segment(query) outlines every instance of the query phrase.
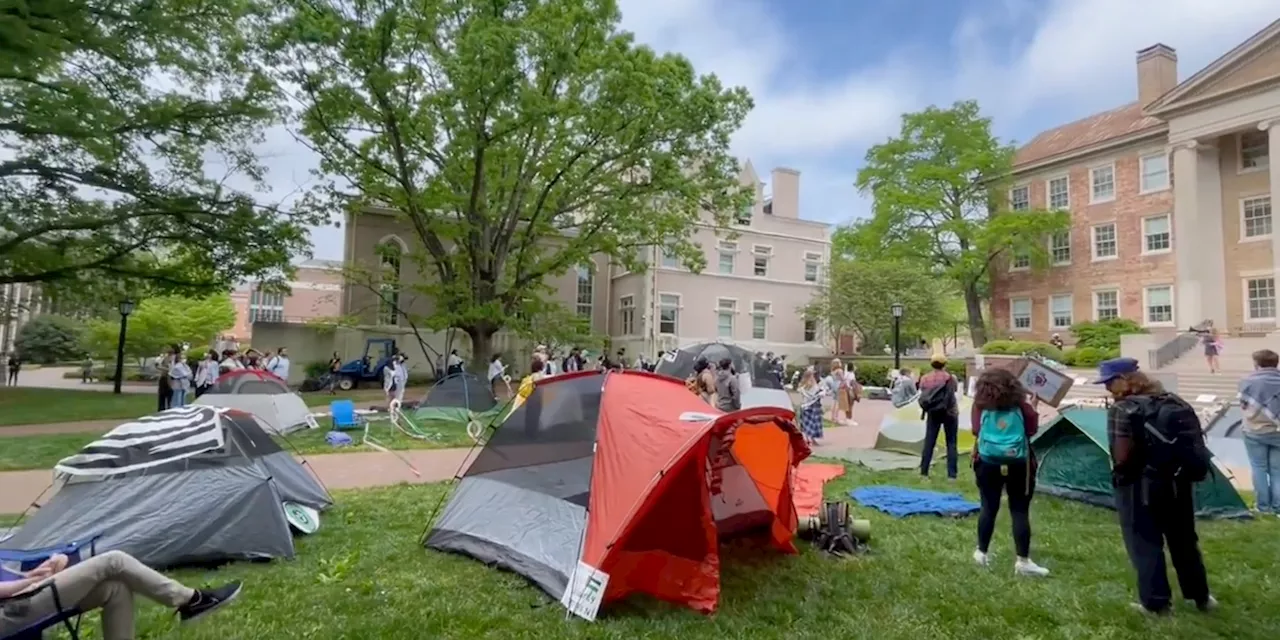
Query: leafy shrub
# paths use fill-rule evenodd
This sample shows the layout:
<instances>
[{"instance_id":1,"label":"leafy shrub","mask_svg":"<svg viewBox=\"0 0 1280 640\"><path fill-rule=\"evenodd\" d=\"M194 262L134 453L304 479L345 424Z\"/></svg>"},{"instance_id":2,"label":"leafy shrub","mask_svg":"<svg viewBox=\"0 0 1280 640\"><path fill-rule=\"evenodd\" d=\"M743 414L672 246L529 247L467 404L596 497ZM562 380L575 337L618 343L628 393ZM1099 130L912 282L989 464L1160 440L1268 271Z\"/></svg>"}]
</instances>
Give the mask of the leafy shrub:
<instances>
[{"instance_id":1,"label":"leafy shrub","mask_svg":"<svg viewBox=\"0 0 1280 640\"><path fill-rule=\"evenodd\" d=\"M1121 336L1125 334L1144 334L1149 332L1137 323L1131 320L1117 318L1112 320L1077 323L1071 327L1071 332L1077 337L1076 348L1094 348L1104 350L1118 350L1120 346Z\"/></svg>"},{"instance_id":2,"label":"leafy shrub","mask_svg":"<svg viewBox=\"0 0 1280 640\"><path fill-rule=\"evenodd\" d=\"M83 343L84 327L74 319L54 314L45 314L33 318L24 324L17 333L15 340L15 348L24 360L41 364L52 364L58 362L78 361L84 357L86 353Z\"/></svg>"},{"instance_id":3,"label":"leafy shrub","mask_svg":"<svg viewBox=\"0 0 1280 640\"><path fill-rule=\"evenodd\" d=\"M329 367L327 361L315 361L304 364L305 378L318 378L327 375Z\"/></svg>"},{"instance_id":4,"label":"leafy shrub","mask_svg":"<svg viewBox=\"0 0 1280 640\"><path fill-rule=\"evenodd\" d=\"M1083 347L1069 350L1072 357L1071 362L1063 362L1071 366L1086 368L1096 367L1102 361L1114 358L1119 357L1119 349L1104 349L1093 347Z\"/></svg>"},{"instance_id":5,"label":"leafy shrub","mask_svg":"<svg viewBox=\"0 0 1280 640\"><path fill-rule=\"evenodd\" d=\"M982 347L982 353L989 355L1014 355L1018 356L1028 353L1036 353L1043 357L1062 362L1064 357L1063 352L1052 344L1040 342L1009 340L998 340L989 342Z\"/></svg>"}]
</instances>

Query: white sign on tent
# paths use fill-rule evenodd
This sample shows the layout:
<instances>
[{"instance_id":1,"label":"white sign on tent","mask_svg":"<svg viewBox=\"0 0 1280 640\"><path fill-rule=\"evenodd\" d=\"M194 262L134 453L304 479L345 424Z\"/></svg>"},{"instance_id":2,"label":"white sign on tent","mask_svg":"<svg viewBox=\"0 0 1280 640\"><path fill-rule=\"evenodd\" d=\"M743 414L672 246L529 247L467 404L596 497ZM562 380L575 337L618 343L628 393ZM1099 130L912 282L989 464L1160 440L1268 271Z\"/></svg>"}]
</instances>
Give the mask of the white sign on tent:
<instances>
[{"instance_id":1,"label":"white sign on tent","mask_svg":"<svg viewBox=\"0 0 1280 640\"><path fill-rule=\"evenodd\" d=\"M595 621L609 580L608 575L583 562L579 562L561 599L561 604L567 608L571 613L589 621Z\"/></svg>"}]
</instances>

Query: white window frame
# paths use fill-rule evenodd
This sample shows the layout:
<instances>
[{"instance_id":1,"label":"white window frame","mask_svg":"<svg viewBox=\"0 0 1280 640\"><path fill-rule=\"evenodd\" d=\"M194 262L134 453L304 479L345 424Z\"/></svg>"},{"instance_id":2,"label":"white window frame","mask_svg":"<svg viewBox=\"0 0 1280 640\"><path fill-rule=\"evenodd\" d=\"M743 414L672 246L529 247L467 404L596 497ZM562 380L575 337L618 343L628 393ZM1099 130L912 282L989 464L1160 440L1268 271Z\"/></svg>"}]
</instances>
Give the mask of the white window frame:
<instances>
[{"instance_id":1,"label":"white window frame","mask_svg":"<svg viewBox=\"0 0 1280 640\"><path fill-rule=\"evenodd\" d=\"M1029 332L1033 331L1034 325L1033 317L1034 313L1034 303L1032 298L1028 296L1021 296L1009 298L1009 313L1010 317L1009 328L1010 332ZM1027 303L1027 312L1025 316L1027 320L1027 327L1018 327L1018 319L1020 315L1016 313L1017 303L1024 301Z\"/></svg>"},{"instance_id":2,"label":"white window frame","mask_svg":"<svg viewBox=\"0 0 1280 640\"><path fill-rule=\"evenodd\" d=\"M1118 226L1116 222L1115 221L1095 224L1090 227L1090 246L1091 260L1094 262L1115 260L1119 258L1118 249ZM1110 241L1114 246L1114 253L1110 255L1100 256L1098 253L1098 230L1105 227L1111 227L1113 236Z\"/></svg>"},{"instance_id":3,"label":"white window frame","mask_svg":"<svg viewBox=\"0 0 1280 640\"><path fill-rule=\"evenodd\" d=\"M1050 294L1048 302L1048 325L1051 331L1056 331L1065 329L1069 329L1074 322L1074 297L1072 293ZM1069 302L1067 322L1064 326L1057 323L1058 317L1054 308L1055 300L1060 300L1064 298Z\"/></svg>"},{"instance_id":4,"label":"white window frame","mask_svg":"<svg viewBox=\"0 0 1280 640\"><path fill-rule=\"evenodd\" d=\"M751 310L752 322L751 335L753 340L768 340L769 318L773 315L772 310L772 303L768 301L753 300L751 304ZM763 336L756 337L756 319L763 319Z\"/></svg>"},{"instance_id":5,"label":"white window frame","mask_svg":"<svg viewBox=\"0 0 1280 640\"><path fill-rule=\"evenodd\" d=\"M1239 206L1240 234L1240 242L1249 242L1269 240L1275 232L1274 204L1269 194L1257 194L1241 197ZM1269 233L1254 235L1247 235L1247 213L1249 205L1260 201L1265 201L1268 212L1268 217L1270 229Z\"/></svg>"},{"instance_id":6,"label":"white window frame","mask_svg":"<svg viewBox=\"0 0 1280 640\"><path fill-rule=\"evenodd\" d=\"M1092 316L1094 321L1099 321L1103 320L1100 315L1101 308L1098 303L1100 294L1114 293L1115 299L1115 314L1114 318L1119 318L1121 311L1121 291L1119 287L1109 286L1096 288L1091 291Z\"/></svg>"},{"instance_id":7,"label":"white window frame","mask_svg":"<svg viewBox=\"0 0 1280 640\"><path fill-rule=\"evenodd\" d=\"M716 307L716 337L732 339L736 334L737 298L717 298ZM720 333L720 321L723 315L728 315L729 321L729 333L727 336Z\"/></svg>"},{"instance_id":8,"label":"white window frame","mask_svg":"<svg viewBox=\"0 0 1280 640\"><path fill-rule=\"evenodd\" d=\"M1165 213L1142 218L1141 223L1142 238L1141 255L1159 255L1173 252L1173 235L1172 214ZM1167 226L1168 246L1160 249L1150 249L1148 240L1151 235L1148 231L1147 226L1150 221L1161 219L1166 220Z\"/></svg>"},{"instance_id":9,"label":"white window frame","mask_svg":"<svg viewBox=\"0 0 1280 640\"><path fill-rule=\"evenodd\" d=\"M657 328L660 335L678 335L680 328L680 317L683 306L682 301L682 295L678 293L666 292L658 292L658 324ZM663 330L663 326L662 312L669 309L674 311L673 322L673 330L669 332ZM663 298L673 298L675 301L674 305L670 305L665 302Z\"/></svg>"},{"instance_id":10,"label":"white window frame","mask_svg":"<svg viewBox=\"0 0 1280 640\"><path fill-rule=\"evenodd\" d=\"M1029 253L1012 250L1009 263L1009 272L1022 272L1031 270L1031 257ZM1025 259L1025 264L1020 265L1018 261Z\"/></svg>"},{"instance_id":11,"label":"white window frame","mask_svg":"<svg viewBox=\"0 0 1280 640\"><path fill-rule=\"evenodd\" d=\"M1169 190L1171 186L1170 174L1171 172L1171 165L1169 157L1167 153L1162 151L1144 155L1139 158L1139 193L1143 195L1157 193ZM1147 163L1152 160L1160 160L1164 162L1164 168L1163 172L1164 178L1162 184L1152 187L1148 187L1146 183L1147 173Z\"/></svg>"},{"instance_id":12,"label":"white window frame","mask_svg":"<svg viewBox=\"0 0 1280 640\"><path fill-rule=\"evenodd\" d=\"M736 255L738 252L738 246L736 242L728 241L720 241L717 246L717 273L724 275L733 275L736 271ZM723 261L727 256L729 263L729 270L725 272Z\"/></svg>"},{"instance_id":13,"label":"white window frame","mask_svg":"<svg viewBox=\"0 0 1280 640\"><path fill-rule=\"evenodd\" d=\"M1242 288L1243 316L1246 322L1259 323L1273 323L1277 321L1275 309L1280 308L1280 296L1277 296L1277 285L1280 284L1275 276L1257 275L1259 276L1247 276L1242 279ZM1249 282L1271 280L1272 286L1273 312L1272 317L1256 317L1251 314L1249 287Z\"/></svg>"},{"instance_id":14,"label":"white window frame","mask_svg":"<svg viewBox=\"0 0 1280 640\"><path fill-rule=\"evenodd\" d=\"M1154 284L1143 287L1143 326L1148 327L1171 327L1176 326L1176 312L1175 287L1171 284ZM1169 293L1170 319L1166 321L1152 321L1150 311L1151 307L1150 298L1150 294L1153 289L1167 289Z\"/></svg>"},{"instance_id":15,"label":"white window frame","mask_svg":"<svg viewBox=\"0 0 1280 640\"><path fill-rule=\"evenodd\" d=\"M1050 210L1060 210L1065 211L1070 209L1071 200L1070 191L1070 178L1069 174L1059 175L1045 180L1046 208ZM1053 205L1053 184L1059 180L1067 186L1062 194L1066 198L1066 202L1060 206Z\"/></svg>"},{"instance_id":16,"label":"white window frame","mask_svg":"<svg viewBox=\"0 0 1280 640\"><path fill-rule=\"evenodd\" d=\"M804 256L804 269L803 278L806 283L810 283L817 284L821 279L822 253L805 251ZM811 266L813 270L813 278L810 280L810 270Z\"/></svg>"},{"instance_id":17,"label":"white window frame","mask_svg":"<svg viewBox=\"0 0 1280 640\"><path fill-rule=\"evenodd\" d=\"M815 343L820 341L820 325L818 320L814 318L809 318L803 318L802 331L802 340L806 343ZM812 322L813 325L812 338L809 337L809 326Z\"/></svg>"},{"instance_id":18,"label":"white window frame","mask_svg":"<svg viewBox=\"0 0 1280 640\"><path fill-rule=\"evenodd\" d=\"M594 317L594 307L596 276L594 267L590 264L580 264L575 269L575 309L577 316L591 321ZM586 284L586 300L584 303L584 284Z\"/></svg>"},{"instance_id":19,"label":"white window frame","mask_svg":"<svg viewBox=\"0 0 1280 640\"><path fill-rule=\"evenodd\" d=\"M250 303L248 309L248 321L251 325L256 322L283 322L284 316L285 293L270 293L254 288L250 294Z\"/></svg>"},{"instance_id":20,"label":"white window frame","mask_svg":"<svg viewBox=\"0 0 1280 640\"><path fill-rule=\"evenodd\" d=\"M755 277L765 278L769 277L769 272L773 255L773 247L770 245L764 245L756 244L752 246L752 276ZM757 267L756 261L763 257L765 261L764 268L764 274L760 274L756 273Z\"/></svg>"},{"instance_id":21,"label":"white window frame","mask_svg":"<svg viewBox=\"0 0 1280 640\"><path fill-rule=\"evenodd\" d=\"M1117 184L1115 166L1114 162L1109 164L1094 166L1089 169L1089 204L1099 204L1113 202L1116 198ZM1106 170L1110 171L1111 177L1111 193L1107 196L1096 196L1096 174L1101 170Z\"/></svg>"},{"instance_id":22,"label":"white window frame","mask_svg":"<svg viewBox=\"0 0 1280 640\"><path fill-rule=\"evenodd\" d=\"M635 312L636 308L634 295L624 295L619 298L619 307L620 329L621 335L636 335L635 326Z\"/></svg>"},{"instance_id":23,"label":"white window frame","mask_svg":"<svg viewBox=\"0 0 1280 640\"><path fill-rule=\"evenodd\" d=\"M1025 211L1031 208L1030 203L1031 199L1030 188L1030 184L1023 184L1012 187L1009 192L1009 202L1010 210L1015 211ZM1018 200L1014 195L1019 192L1023 192L1025 196L1022 201L1022 206L1018 207Z\"/></svg>"},{"instance_id":24,"label":"white window frame","mask_svg":"<svg viewBox=\"0 0 1280 640\"><path fill-rule=\"evenodd\" d=\"M1051 234L1048 240L1048 248L1049 258L1051 266L1069 266L1072 262L1073 255L1072 238L1072 233L1070 229ZM1066 248L1067 256L1064 261L1058 261L1055 256L1055 250L1054 241L1057 233L1066 233Z\"/></svg>"},{"instance_id":25,"label":"white window frame","mask_svg":"<svg viewBox=\"0 0 1280 640\"><path fill-rule=\"evenodd\" d=\"M660 266L667 269L680 269L680 261L678 256L671 254L665 246L661 247Z\"/></svg>"},{"instance_id":26,"label":"white window frame","mask_svg":"<svg viewBox=\"0 0 1280 640\"><path fill-rule=\"evenodd\" d=\"M1268 170L1270 162L1269 132L1258 130L1239 132L1236 137L1236 145L1237 173L1242 174ZM1246 149L1244 144L1246 136L1257 136L1262 144L1254 146L1250 149L1262 148L1267 152L1257 160L1254 166L1245 167L1246 158L1245 153Z\"/></svg>"}]
</instances>

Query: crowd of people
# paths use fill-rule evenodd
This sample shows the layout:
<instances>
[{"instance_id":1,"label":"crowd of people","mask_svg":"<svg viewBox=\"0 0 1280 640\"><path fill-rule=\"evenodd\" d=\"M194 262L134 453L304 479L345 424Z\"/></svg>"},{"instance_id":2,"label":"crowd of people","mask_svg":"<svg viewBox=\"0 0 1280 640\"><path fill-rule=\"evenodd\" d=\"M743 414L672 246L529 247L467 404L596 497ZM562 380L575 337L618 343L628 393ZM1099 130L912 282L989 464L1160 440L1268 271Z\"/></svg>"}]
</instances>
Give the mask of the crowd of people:
<instances>
[{"instance_id":1,"label":"crowd of people","mask_svg":"<svg viewBox=\"0 0 1280 640\"><path fill-rule=\"evenodd\" d=\"M220 353L213 349L206 351L200 359L193 362L189 354L189 345L174 344L156 357L152 363L158 375L157 384L157 407L159 411L185 406L190 399L198 398L214 386L222 375L231 371L244 369L261 370L287 381L290 373L291 364L287 349L282 347L275 352L262 353L254 349L248 349L243 352L233 349L225 349Z\"/></svg>"}]
</instances>

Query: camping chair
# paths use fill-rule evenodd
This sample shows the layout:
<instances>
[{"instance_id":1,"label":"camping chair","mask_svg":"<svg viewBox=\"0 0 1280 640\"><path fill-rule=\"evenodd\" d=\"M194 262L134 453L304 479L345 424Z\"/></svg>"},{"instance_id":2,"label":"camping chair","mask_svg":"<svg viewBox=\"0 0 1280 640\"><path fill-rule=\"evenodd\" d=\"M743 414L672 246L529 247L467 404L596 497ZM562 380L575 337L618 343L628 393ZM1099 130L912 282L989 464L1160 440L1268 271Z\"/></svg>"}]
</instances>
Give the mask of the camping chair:
<instances>
[{"instance_id":1,"label":"camping chair","mask_svg":"<svg viewBox=\"0 0 1280 640\"><path fill-rule=\"evenodd\" d=\"M0 549L0 582L20 580L20 573L33 569L55 554L62 554L68 557L69 566L96 555L96 542L101 536L95 535L83 540L75 541L59 546L28 550ZM41 640L44 630L63 624L72 640L79 640L80 617L83 612L77 609L64 607L54 581L48 581L41 587L7 598L0 598L0 607L31 598L48 589L53 598L57 611L47 617L33 621L26 627L8 635L0 636L0 640ZM16 570L7 569L5 564L17 564Z\"/></svg>"},{"instance_id":2,"label":"camping chair","mask_svg":"<svg viewBox=\"0 0 1280 640\"><path fill-rule=\"evenodd\" d=\"M355 412L355 406L353 401L348 399L332 401L330 405L332 424L332 428L339 431L346 430L366 429L366 420Z\"/></svg>"}]
</instances>

